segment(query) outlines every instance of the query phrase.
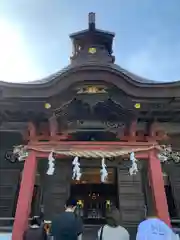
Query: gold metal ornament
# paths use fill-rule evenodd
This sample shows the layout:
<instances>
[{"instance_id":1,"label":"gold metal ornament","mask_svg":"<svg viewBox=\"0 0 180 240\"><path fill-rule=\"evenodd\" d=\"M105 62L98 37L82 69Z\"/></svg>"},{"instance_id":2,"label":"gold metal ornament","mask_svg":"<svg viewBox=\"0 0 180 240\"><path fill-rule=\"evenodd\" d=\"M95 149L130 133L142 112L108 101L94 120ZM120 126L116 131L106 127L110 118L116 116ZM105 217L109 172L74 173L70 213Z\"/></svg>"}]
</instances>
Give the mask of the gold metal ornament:
<instances>
[{"instance_id":1,"label":"gold metal ornament","mask_svg":"<svg viewBox=\"0 0 180 240\"><path fill-rule=\"evenodd\" d=\"M96 48L92 47L93 48L89 48L88 51L89 53L94 54L96 53Z\"/></svg>"},{"instance_id":2,"label":"gold metal ornament","mask_svg":"<svg viewBox=\"0 0 180 240\"><path fill-rule=\"evenodd\" d=\"M141 104L139 103L137 103L133 106L137 109L140 109L141 108Z\"/></svg>"},{"instance_id":3,"label":"gold metal ornament","mask_svg":"<svg viewBox=\"0 0 180 240\"><path fill-rule=\"evenodd\" d=\"M45 103L44 107L46 108L44 109L50 109L51 108L51 104L49 103Z\"/></svg>"}]
</instances>

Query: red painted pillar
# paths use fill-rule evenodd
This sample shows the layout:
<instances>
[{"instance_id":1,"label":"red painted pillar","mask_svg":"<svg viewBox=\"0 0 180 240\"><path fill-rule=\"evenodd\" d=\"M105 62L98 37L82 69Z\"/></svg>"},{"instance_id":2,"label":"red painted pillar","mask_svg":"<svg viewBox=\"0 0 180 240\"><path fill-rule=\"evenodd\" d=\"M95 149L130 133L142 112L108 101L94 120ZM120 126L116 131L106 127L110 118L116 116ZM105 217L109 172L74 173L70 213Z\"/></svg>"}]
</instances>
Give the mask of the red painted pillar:
<instances>
[{"instance_id":1,"label":"red painted pillar","mask_svg":"<svg viewBox=\"0 0 180 240\"><path fill-rule=\"evenodd\" d=\"M36 155L34 151L30 152L26 160L25 161L21 182L16 211L14 225L13 224L12 240L22 240L23 234L27 227L28 223L28 219L30 212L31 208L31 204L33 193L37 166Z\"/></svg>"},{"instance_id":2,"label":"red painted pillar","mask_svg":"<svg viewBox=\"0 0 180 240\"><path fill-rule=\"evenodd\" d=\"M151 150L149 154L149 173L152 191L154 197L155 205L157 213L157 216L167 224L170 226L170 218L168 210L167 200L164 185L163 174L162 172L160 160L158 158L155 150Z\"/></svg>"}]
</instances>

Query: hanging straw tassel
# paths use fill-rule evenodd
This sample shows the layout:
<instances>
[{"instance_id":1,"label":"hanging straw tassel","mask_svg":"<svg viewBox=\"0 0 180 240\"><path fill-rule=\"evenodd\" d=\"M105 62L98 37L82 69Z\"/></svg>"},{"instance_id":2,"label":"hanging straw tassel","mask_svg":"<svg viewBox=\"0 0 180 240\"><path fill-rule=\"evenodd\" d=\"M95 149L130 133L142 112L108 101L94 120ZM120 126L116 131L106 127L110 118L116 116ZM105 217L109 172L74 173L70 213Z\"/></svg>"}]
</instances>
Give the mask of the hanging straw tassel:
<instances>
[{"instance_id":1,"label":"hanging straw tassel","mask_svg":"<svg viewBox=\"0 0 180 240\"><path fill-rule=\"evenodd\" d=\"M55 159L53 155L53 153L52 151L49 155L48 160L48 166L47 175L53 175L55 170Z\"/></svg>"},{"instance_id":2,"label":"hanging straw tassel","mask_svg":"<svg viewBox=\"0 0 180 240\"><path fill-rule=\"evenodd\" d=\"M132 164L130 169L129 170L130 175L136 175L138 171L137 160L135 157L135 156L134 152L131 152L130 155L130 160Z\"/></svg>"},{"instance_id":3,"label":"hanging straw tassel","mask_svg":"<svg viewBox=\"0 0 180 240\"><path fill-rule=\"evenodd\" d=\"M107 167L105 163L105 159L103 157L102 160L101 165L102 167L100 171L101 178L101 182L106 182L108 178L108 173L106 169L106 167Z\"/></svg>"},{"instance_id":4,"label":"hanging straw tassel","mask_svg":"<svg viewBox=\"0 0 180 240\"><path fill-rule=\"evenodd\" d=\"M79 160L77 156L76 156L73 161L72 163L73 167L72 179L75 180L80 181L81 175L82 175L81 172Z\"/></svg>"}]
</instances>

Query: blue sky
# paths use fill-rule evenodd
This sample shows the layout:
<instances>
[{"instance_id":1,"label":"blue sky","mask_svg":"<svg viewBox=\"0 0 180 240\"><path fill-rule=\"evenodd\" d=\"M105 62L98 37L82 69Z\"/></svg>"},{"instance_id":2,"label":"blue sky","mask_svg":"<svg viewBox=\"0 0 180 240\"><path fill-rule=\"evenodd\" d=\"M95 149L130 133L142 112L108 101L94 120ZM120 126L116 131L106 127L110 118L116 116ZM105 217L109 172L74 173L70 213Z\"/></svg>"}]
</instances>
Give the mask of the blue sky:
<instances>
[{"instance_id":1,"label":"blue sky","mask_svg":"<svg viewBox=\"0 0 180 240\"><path fill-rule=\"evenodd\" d=\"M68 36L70 33L81 30L87 27L87 19L88 12L94 11L96 14L97 27L107 30L112 31L116 33L114 44L114 54L116 57L116 63L134 73L149 79L164 81L169 81L180 80L180 0L98 0L85 1L81 0L75 1L71 0L0 0L0 80L16 82L39 79L42 78L59 70L68 64L71 53L71 43Z\"/></svg>"}]
</instances>

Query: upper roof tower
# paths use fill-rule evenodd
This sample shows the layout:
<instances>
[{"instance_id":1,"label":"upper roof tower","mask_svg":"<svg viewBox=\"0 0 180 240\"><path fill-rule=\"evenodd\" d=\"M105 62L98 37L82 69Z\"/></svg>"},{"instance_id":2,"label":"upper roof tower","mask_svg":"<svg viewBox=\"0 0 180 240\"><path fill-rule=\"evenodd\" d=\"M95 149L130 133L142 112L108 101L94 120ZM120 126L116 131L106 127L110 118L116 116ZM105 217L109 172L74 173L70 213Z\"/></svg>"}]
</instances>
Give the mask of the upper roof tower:
<instances>
[{"instance_id":1,"label":"upper roof tower","mask_svg":"<svg viewBox=\"0 0 180 240\"><path fill-rule=\"evenodd\" d=\"M79 64L89 62L94 62L96 61L104 63L113 63L115 59L112 55L112 47L113 39L115 35L114 33L97 29L96 28L95 13L91 12L89 15L88 25L88 29L71 34L70 37L72 39L73 47L73 54L71 58L71 63L74 64Z\"/></svg>"}]
</instances>

